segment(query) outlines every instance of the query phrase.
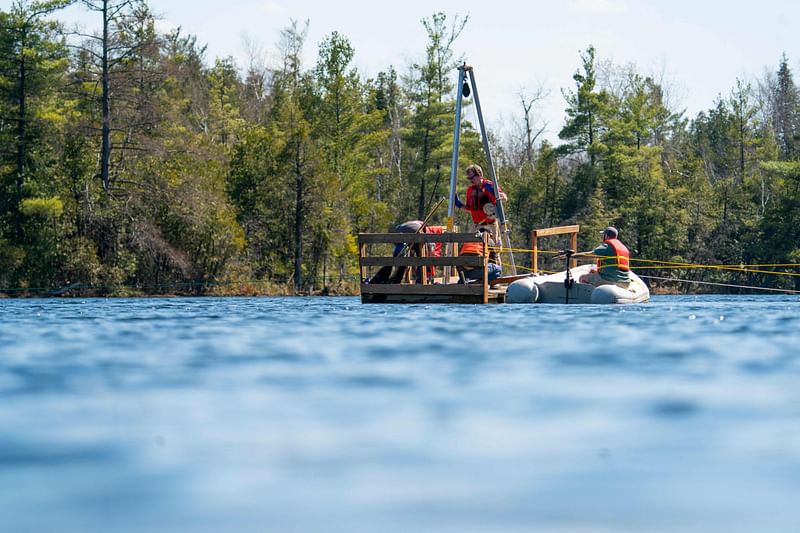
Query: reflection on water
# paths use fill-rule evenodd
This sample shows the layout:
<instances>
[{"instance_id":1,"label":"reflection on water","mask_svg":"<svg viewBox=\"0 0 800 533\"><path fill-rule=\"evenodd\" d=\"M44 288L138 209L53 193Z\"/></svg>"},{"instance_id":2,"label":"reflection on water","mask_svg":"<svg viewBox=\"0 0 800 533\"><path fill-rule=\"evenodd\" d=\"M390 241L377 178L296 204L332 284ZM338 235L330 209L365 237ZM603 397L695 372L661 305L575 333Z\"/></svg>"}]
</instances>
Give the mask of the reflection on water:
<instances>
[{"instance_id":1,"label":"reflection on water","mask_svg":"<svg viewBox=\"0 0 800 533\"><path fill-rule=\"evenodd\" d=\"M354 298L0 300L0 516L7 531L491 531L791 531L800 519L795 503L800 484L800 367L796 348L800 343L800 299L773 297L656 297L650 304L633 306L363 306Z\"/></svg>"}]
</instances>

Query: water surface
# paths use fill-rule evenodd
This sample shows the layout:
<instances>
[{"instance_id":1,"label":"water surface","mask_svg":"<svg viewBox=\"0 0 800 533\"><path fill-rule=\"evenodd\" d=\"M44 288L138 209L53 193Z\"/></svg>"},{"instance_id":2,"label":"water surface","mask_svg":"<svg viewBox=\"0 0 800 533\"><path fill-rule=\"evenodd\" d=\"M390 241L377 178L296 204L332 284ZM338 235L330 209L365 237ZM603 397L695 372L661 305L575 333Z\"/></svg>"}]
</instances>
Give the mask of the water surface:
<instances>
[{"instance_id":1,"label":"water surface","mask_svg":"<svg viewBox=\"0 0 800 533\"><path fill-rule=\"evenodd\" d=\"M363 305L355 298L36 299L0 300L0 515L3 531L332 531L353 532L794 531L800 521L800 317L800 299L794 296L706 297L655 297L650 304L625 306L527 306Z\"/></svg>"}]
</instances>

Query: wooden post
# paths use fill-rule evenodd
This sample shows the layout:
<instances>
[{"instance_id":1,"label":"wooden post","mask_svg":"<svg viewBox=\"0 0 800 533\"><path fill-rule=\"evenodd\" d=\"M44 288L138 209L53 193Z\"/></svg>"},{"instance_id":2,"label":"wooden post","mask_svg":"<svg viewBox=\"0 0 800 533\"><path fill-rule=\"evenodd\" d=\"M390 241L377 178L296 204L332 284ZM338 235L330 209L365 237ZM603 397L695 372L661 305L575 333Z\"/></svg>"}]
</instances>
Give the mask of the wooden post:
<instances>
[{"instance_id":1,"label":"wooden post","mask_svg":"<svg viewBox=\"0 0 800 533\"><path fill-rule=\"evenodd\" d=\"M531 240L532 270L535 274L538 270L538 238L541 237L565 234L569 234L571 238L570 241L572 250L576 250L577 246L577 235L581 226L577 225L566 226L538 229L531 230ZM570 264L573 269L577 264L576 259L571 259Z\"/></svg>"},{"instance_id":2,"label":"wooden post","mask_svg":"<svg viewBox=\"0 0 800 533\"><path fill-rule=\"evenodd\" d=\"M483 238L483 261L484 265L483 270L483 278L482 282L483 286L483 303L486 304L488 303L488 277L489 255L489 236L485 231L482 236Z\"/></svg>"},{"instance_id":3,"label":"wooden post","mask_svg":"<svg viewBox=\"0 0 800 533\"><path fill-rule=\"evenodd\" d=\"M575 232L571 234L571 249L577 252L577 229ZM570 262L570 268L575 268L577 265L577 260L575 259L571 259Z\"/></svg>"},{"instance_id":4,"label":"wooden post","mask_svg":"<svg viewBox=\"0 0 800 533\"><path fill-rule=\"evenodd\" d=\"M420 267L421 285L428 285L428 266L424 265ZM427 257L427 250L428 246L427 243L421 243L420 246L420 257L422 258Z\"/></svg>"},{"instance_id":5,"label":"wooden post","mask_svg":"<svg viewBox=\"0 0 800 533\"><path fill-rule=\"evenodd\" d=\"M366 255L366 244L360 241L359 246L359 260L360 278L360 283L364 283L367 279L367 269L364 264L363 259Z\"/></svg>"}]
</instances>

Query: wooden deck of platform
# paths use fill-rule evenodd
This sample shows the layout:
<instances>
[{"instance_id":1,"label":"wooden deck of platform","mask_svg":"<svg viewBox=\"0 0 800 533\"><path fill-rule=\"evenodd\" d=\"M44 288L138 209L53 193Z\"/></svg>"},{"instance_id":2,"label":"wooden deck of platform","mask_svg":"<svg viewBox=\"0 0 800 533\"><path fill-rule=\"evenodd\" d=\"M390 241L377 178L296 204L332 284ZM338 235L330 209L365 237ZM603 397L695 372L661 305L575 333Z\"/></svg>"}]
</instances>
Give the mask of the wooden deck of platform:
<instances>
[{"instance_id":1,"label":"wooden deck of platform","mask_svg":"<svg viewBox=\"0 0 800 533\"><path fill-rule=\"evenodd\" d=\"M358 239L362 303L500 303L504 301L505 287L491 288L487 278L488 248L487 236L470 233L417 234L399 233L359 234ZM391 268L395 275L403 273L399 283L370 283L372 269ZM475 283L459 284L458 267L473 269L484 268L483 279ZM483 242L484 256L458 256L458 245L472 242ZM414 247L415 255L403 255L396 257L387 254L386 250L399 242ZM441 256L428 255L428 247L423 245L441 243ZM383 248L383 255L373 255L371 248L379 248ZM437 268L437 275L432 277L428 273L429 266ZM444 272L449 272L449 276L444 277Z\"/></svg>"}]
</instances>

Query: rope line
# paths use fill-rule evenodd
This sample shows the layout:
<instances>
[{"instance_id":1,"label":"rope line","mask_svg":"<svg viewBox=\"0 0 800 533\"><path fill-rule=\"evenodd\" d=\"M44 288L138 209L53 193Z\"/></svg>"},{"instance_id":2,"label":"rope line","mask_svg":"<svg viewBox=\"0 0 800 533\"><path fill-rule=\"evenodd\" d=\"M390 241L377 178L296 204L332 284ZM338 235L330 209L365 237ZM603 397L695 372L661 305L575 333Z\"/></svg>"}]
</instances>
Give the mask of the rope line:
<instances>
[{"instance_id":1,"label":"rope line","mask_svg":"<svg viewBox=\"0 0 800 533\"><path fill-rule=\"evenodd\" d=\"M764 270L764 268L800 268L800 263L776 263L727 265L723 264L705 265L696 263L692 263L669 261L663 261L648 259L631 257L629 260L632 268L634 263L652 263L649 265L636 265L636 270L653 269L709 269L771 275L781 275L793 277L800 277L800 273L771 270ZM539 254L560 254L560 251L544 250L535 250ZM533 249L512 248L511 251L517 252L532 253ZM608 256L587 255L582 257L589 259L596 258L607 258ZM489 248L496 252L500 249L493 248ZM606 266L620 266L615 264Z\"/></svg>"},{"instance_id":2,"label":"rope line","mask_svg":"<svg viewBox=\"0 0 800 533\"><path fill-rule=\"evenodd\" d=\"M703 281L682 279L661 277L642 275L641 278L669 281L698 284L728 287L733 288L738 288L754 290L771 291L792 294L800 294L800 291L789 289L770 288L722 283Z\"/></svg>"}]
</instances>

